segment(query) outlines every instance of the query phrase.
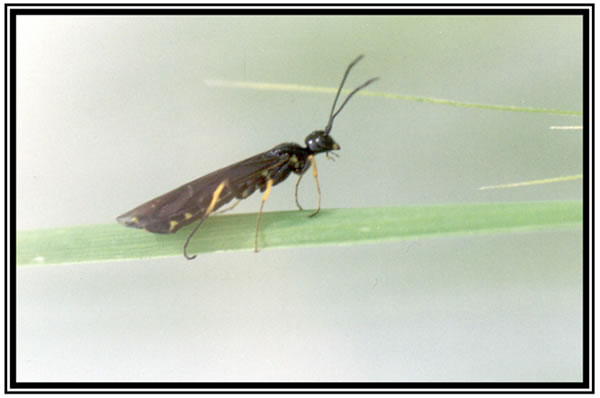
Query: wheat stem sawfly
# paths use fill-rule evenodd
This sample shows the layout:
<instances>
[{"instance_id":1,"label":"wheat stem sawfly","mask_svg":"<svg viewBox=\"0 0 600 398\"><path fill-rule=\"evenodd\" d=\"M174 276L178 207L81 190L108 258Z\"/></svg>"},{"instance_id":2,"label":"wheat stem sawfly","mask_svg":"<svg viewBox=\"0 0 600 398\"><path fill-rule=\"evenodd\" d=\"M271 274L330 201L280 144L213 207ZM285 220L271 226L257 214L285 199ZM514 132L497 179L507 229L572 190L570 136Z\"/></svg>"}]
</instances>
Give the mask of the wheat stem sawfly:
<instances>
[{"instance_id":1,"label":"wheat stem sawfly","mask_svg":"<svg viewBox=\"0 0 600 398\"><path fill-rule=\"evenodd\" d=\"M126 226L144 229L154 233L173 233L182 227L197 221L197 225L189 235L184 246L184 256L190 260L197 256L188 256L187 247L192 237L207 217L234 199L243 200L256 191L264 192L257 219L255 234L255 251L258 251L258 230L263 207L273 187L286 179L292 172L299 175L295 193L296 205L302 210L297 198L298 186L303 174L312 166L318 197L316 210L309 217L316 215L320 209L321 194L318 179L315 155L321 153L328 153L341 148L330 135L334 120L353 95L379 78L371 78L350 92L336 111L336 104L350 70L364 56L360 55L347 67L333 103L328 122L324 129L314 131L305 138L305 147L295 143L283 143L269 150L208 174L147 202L125 213L117 218L118 222Z\"/></svg>"}]
</instances>

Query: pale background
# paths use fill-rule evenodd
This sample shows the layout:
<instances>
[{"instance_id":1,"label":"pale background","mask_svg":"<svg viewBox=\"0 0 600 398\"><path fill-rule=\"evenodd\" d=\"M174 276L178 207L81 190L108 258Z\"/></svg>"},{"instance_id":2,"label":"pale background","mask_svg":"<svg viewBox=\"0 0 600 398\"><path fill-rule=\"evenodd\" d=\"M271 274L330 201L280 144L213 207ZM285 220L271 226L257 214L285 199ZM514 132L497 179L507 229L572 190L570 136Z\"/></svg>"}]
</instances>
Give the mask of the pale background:
<instances>
[{"instance_id":1,"label":"pale background","mask_svg":"<svg viewBox=\"0 0 600 398\"><path fill-rule=\"evenodd\" d=\"M582 233L574 228L553 231L415 240L380 244L209 254L188 262L183 256L160 260L20 268L17 277L17 381L580 381L582 377ZM151 198L216 169L288 141L302 142L310 131L324 127L334 95L296 92L274 92L207 87L205 78L337 86L348 63L362 52L366 55L349 76L349 89L376 75L382 78L371 89L393 93L454 99L469 102L582 110L582 21L579 17L306 16L284 17L58 17L20 16L17 20L17 227L23 229L115 222L115 217ZM551 125L581 125L578 117L483 110L356 96L336 120L332 134L342 147L336 163L318 158L324 208L472 202L581 199L581 181L500 191L477 191L479 186L582 173L581 132L549 130ZM294 179L276 187L266 206L266 211L294 209ZM306 207L315 205L313 181L305 180L301 188L301 201ZM260 200L257 194L242 203L235 212L257 212Z\"/></svg>"}]
</instances>

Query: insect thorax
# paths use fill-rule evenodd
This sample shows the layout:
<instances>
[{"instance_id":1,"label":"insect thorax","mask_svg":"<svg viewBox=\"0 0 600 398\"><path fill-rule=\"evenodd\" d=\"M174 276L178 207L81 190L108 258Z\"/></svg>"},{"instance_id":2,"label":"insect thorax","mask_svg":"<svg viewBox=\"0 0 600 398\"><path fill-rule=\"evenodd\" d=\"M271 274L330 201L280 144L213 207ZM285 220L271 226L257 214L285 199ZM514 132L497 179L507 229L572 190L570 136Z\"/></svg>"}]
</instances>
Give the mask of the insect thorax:
<instances>
[{"instance_id":1,"label":"insect thorax","mask_svg":"<svg viewBox=\"0 0 600 398\"><path fill-rule=\"evenodd\" d=\"M283 143L271 149L270 153L283 159L287 158L288 159L286 163L285 168L297 174L303 174L309 166L308 157L311 153L308 149L301 146L295 143Z\"/></svg>"}]
</instances>

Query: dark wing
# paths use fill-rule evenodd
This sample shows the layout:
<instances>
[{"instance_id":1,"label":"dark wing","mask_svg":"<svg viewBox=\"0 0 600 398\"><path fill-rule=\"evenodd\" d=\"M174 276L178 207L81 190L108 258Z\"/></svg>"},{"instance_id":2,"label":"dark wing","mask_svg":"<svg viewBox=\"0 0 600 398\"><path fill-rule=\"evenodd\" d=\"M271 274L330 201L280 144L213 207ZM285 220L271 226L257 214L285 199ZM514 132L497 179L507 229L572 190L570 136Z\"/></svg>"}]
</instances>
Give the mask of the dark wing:
<instances>
[{"instance_id":1,"label":"dark wing","mask_svg":"<svg viewBox=\"0 0 600 398\"><path fill-rule=\"evenodd\" d=\"M118 217L117 222L130 227L142 228L154 233L168 233L175 232L180 228L193 222L203 216L212 201L215 191L224 182L224 186L218 197L218 201L213 211L226 204L235 197L244 198L266 182L265 176L271 170L280 166L288 160L288 155L277 155L267 151L213 172L181 186L149 201Z\"/></svg>"}]
</instances>

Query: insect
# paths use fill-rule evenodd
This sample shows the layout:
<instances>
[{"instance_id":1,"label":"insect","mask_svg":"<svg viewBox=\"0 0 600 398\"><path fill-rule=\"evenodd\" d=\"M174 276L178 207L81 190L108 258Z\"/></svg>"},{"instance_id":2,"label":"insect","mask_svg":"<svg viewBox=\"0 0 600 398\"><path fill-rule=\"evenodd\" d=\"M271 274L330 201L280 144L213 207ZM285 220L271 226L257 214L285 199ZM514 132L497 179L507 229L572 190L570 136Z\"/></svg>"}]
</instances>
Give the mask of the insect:
<instances>
[{"instance_id":1,"label":"insect","mask_svg":"<svg viewBox=\"0 0 600 398\"><path fill-rule=\"evenodd\" d=\"M305 138L305 147L295 143L283 143L267 151L218 170L199 178L149 201L118 217L117 221L125 226L139 228L155 233L174 233L182 227L197 221L196 226L189 235L184 246L184 256L191 261L196 255L188 256L187 247L191 239L205 219L224 205L237 198L236 203L221 212L231 210L241 201L256 191L264 192L257 218L254 245L254 251L258 252L258 234L261 214L272 187L284 181L292 172L299 175L295 190L295 199L298 209L303 210L298 201L298 187L304 173L312 166L317 192L317 209L308 216L315 216L320 210L321 197L315 155L324 152L329 159L329 152L341 149L329 134L335 118L341 111L353 95L379 78L371 78L350 92L339 108L335 109L339 97L347 77L353 66L364 57L361 55L351 62L346 70L334 100L327 124L324 129L314 131Z\"/></svg>"}]
</instances>

